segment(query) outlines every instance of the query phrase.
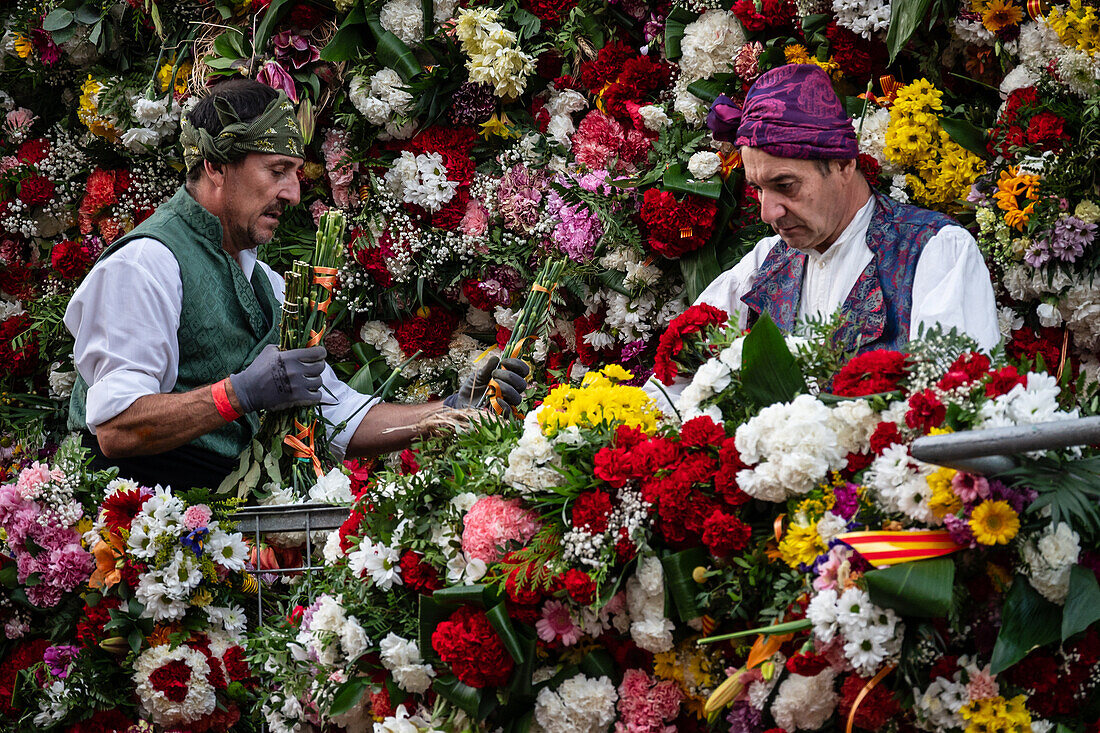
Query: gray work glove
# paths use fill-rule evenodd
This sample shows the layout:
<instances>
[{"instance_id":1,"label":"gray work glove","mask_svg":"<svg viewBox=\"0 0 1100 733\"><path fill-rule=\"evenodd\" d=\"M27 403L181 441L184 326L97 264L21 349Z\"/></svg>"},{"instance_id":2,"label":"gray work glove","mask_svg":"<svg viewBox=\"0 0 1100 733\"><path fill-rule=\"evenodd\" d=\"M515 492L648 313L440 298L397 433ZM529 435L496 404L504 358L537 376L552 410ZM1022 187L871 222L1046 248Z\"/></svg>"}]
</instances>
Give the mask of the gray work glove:
<instances>
[{"instance_id":1,"label":"gray work glove","mask_svg":"<svg viewBox=\"0 0 1100 733\"><path fill-rule=\"evenodd\" d=\"M528 386L525 378L530 370L526 363L518 359L505 359L501 361L498 356L493 356L466 378L457 392L444 399L444 405L457 409L484 406L480 404L491 380L495 380L500 388L500 397L504 402L513 407L518 406Z\"/></svg>"},{"instance_id":2,"label":"gray work glove","mask_svg":"<svg viewBox=\"0 0 1100 733\"><path fill-rule=\"evenodd\" d=\"M279 410L316 404L321 401L322 372L325 366L326 349L320 346L282 351L274 344L270 344L261 351L252 363L240 372L230 375L229 379L245 413L263 410Z\"/></svg>"}]
</instances>

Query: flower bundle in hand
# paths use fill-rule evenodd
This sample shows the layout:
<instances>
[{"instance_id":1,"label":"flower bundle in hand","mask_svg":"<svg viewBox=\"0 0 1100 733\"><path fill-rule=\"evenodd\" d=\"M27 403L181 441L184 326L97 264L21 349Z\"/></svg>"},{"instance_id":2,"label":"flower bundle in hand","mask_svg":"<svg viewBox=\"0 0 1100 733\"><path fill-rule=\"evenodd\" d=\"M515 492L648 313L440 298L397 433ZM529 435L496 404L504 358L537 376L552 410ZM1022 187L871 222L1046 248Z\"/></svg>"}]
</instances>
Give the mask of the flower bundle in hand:
<instances>
[{"instance_id":1,"label":"flower bundle in hand","mask_svg":"<svg viewBox=\"0 0 1100 733\"><path fill-rule=\"evenodd\" d=\"M266 473L266 480L293 490L294 495L304 497L317 480L338 463L332 455L322 423L324 419L319 404L290 410L266 413L252 447L242 454L240 467L224 481L220 490L225 491L235 484L241 498L256 490ZM345 215L337 209L321 214L311 264L297 259L286 276L279 345L282 350L312 347L321 344L325 334L332 292L344 255Z\"/></svg>"}]
</instances>

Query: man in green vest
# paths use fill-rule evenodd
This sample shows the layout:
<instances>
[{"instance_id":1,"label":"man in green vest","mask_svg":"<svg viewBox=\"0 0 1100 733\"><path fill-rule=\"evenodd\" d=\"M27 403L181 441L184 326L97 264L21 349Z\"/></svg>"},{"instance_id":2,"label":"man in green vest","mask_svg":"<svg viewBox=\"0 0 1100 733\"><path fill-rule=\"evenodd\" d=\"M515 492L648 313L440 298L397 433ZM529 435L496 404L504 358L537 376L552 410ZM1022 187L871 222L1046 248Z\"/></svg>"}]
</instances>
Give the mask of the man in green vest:
<instances>
[{"instance_id":1,"label":"man in green vest","mask_svg":"<svg viewBox=\"0 0 1100 733\"><path fill-rule=\"evenodd\" d=\"M121 475L147 485L216 487L237 466L237 457L258 429L258 412L321 404L327 421L342 428L330 433L330 444L337 456L371 455L400 449L417 437L414 426L443 407L469 407L491 378L496 380L507 403L517 405L526 386L527 366L518 360L490 361L444 401L415 405L388 404L358 393L339 381L326 363L324 346L282 351L277 346L284 280L256 258L256 247L271 240L284 209L300 202L298 173L304 162L304 148L293 107L283 93L243 78L219 84L184 117L182 136L187 182L147 220L107 248L73 296L64 320L75 339L74 360L79 376L70 404L70 428L82 430L97 467L119 465Z\"/></svg>"}]
</instances>

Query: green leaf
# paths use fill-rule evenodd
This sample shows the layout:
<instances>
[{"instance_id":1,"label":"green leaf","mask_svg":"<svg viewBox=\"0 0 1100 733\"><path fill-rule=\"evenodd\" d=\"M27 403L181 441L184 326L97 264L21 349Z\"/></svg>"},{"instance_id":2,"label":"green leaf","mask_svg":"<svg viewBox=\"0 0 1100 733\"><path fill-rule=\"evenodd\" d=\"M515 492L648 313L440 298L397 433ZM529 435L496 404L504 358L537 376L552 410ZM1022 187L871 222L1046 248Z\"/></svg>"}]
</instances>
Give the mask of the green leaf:
<instances>
[{"instance_id":1,"label":"green leaf","mask_svg":"<svg viewBox=\"0 0 1100 733\"><path fill-rule=\"evenodd\" d=\"M898 564L891 567L868 572L864 574L871 600L877 605L892 609L904 616L928 617L933 618L945 617L950 611L955 570L954 562L948 558L936 558Z\"/></svg>"},{"instance_id":2,"label":"green leaf","mask_svg":"<svg viewBox=\"0 0 1100 733\"><path fill-rule=\"evenodd\" d=\"M135 627L128 635L127 640L133 652L136 654L140 651L141 647L144 642L145 636L140 628Z\"/></svg>"},{"instance_id":3,"label":"green leaf","mask_svg":"<svg viewBox=\"0 0 1100 733\"><path fill-rule=\"evenodd\" d=\"M526 661L526 657L523 646L523 642L513 626L504 602L498 604L488 611L486 615L490 623L501 639L506 649L516 663L521 665Z\"/></svg>"},{"instance_id":4,"label":"green leaf","mask_svg":"<svg viewBox=\"0 0 1100 733\"><path fill-rule=\"evenodd\" d=\"M708 79L701 79L691 83L687 88L688 92L692 94L707 103L711 103L721 94L725 93L730 86L716 79L710 78Z\"/></svg>"},{"instance_id":5,"label":"green leaf","mask_svg":"<svg viewBox=\"0 0 1100 733\"><path fill-rule=\"evenodd\" d=\"M682 55L681 42L687 25L697 19L699 15L688 10L681 6L676 6L666 18L664 34L666 57L670 60L674 60Z\"/></svg>"},{"instance_id":6,"label":"green leaf","mask_svg":"<svg viewBox=\"0 0 1100 733\"><path fill-rule=\"evenodd\" d=\"M422 20L424 38L430 37L434 29L434 4L433 0L421 0Z\"/></svg>"},{"instance_id":7,"label":"green leaf","mask_svg":"<svg viewBox=\"0 0 1100 733\"><path fill-rule=\"evenodd\" d=\"M680 620L685 622L701 616L704 610L697 603L696 596L699 591L699 586L692 577L695 568L706 564L708 558L707 553L697 547L660 558L664 573L664 582Z\"/></svg>"},{"instance_id":8,"label":"green leaf","mask_svg":"<svg viewBox=\"0 0 1100 733\"><path fill-rule=\"evenodd\" d=\"M769 405L778 402L789 402L798 394L806 391L805 380L781 333L768 314L763 313L744 341L743 351L742 383L745 394L761 405Z\"/></svg>"},{"instance_id":9,"label":"green leaf","mask_svg":"<svg viewBox=\"0 0 1100 733\"><path fill-rule=\"evenodd\" d=\"M259 54L266 51L267 43L271 36L274 26L289 9L288 5L291 0L272 0L264 13L263 18L257 27L254 40L254 47Z\"/></svg>"},{"instance_id":10,"label":"green leaf","mask_svg":"<svg viewBox=\"0 0 1100 733\"><path fill-rule=\"evenodd\" d=\"M221 57L226 58L238 59L246 55L241 47L240 40L242 37L239 31L231 29L218 36L214 41L213 48Z\"/></svg>"},{"instance_id":11,"label":"green leaf","mask_svg":"<svg viewBox=\"0 0 1100 733\"><path fill-rule=\"evenodd\" d=\"M440 604L449 605L473 604L483 607L487 604L485 596L486 586L482 585L470 585L468 586L452 586L435 591L432 595L432 600Z\"/></svg>"},{"instance_id":12,"label":"green leaf","mask_svg":"<svg viewBox=\"0 0 1100 733\"><path fill-rule=\"evenodd\" d=\"M74 16L76 21L83 24L88 25L95 23L102 18L102 13L87 5L83 5L74 11Z\"/></svg>"},{"instance_id":13,"label":"green leaf","mask_svg":"<svg viewBox=\"0 0 1100 733\"><path fill-rule=\"evenodd\" d=\"M709 242L696 251L683 255L679 260L680 269L684 280L688 297L693 303L699 295L722 271L717 259L714 244Z\"/></svg>"},{"instance_id":14,"label":"green leaf","mask_svg":"<svg viewBox=\"0 0 1100 733\"><path fill-rule=\"evenodd\" d=\"M377 15L371 15L366 18L367 25L377 42L376 55L380 63L397 71L404 81L408 82L422 71L422 67L406 44L392 33L384 29Z\"/></svg>"},{"instance_id":15,"label":"green leaf","mask_svg":"<svg viewBox=\"0 0 1100 733\"><path fill-rule=\"evenodd\" d=\"M1085 630L1100 619L1100 586L1093 571L1079 565L1074 565L1070 571L1069 589L1063 610L1061 636L1063 642L1076 634Z\"/></svg>"},{"instance_id":16,"label":"green leaf","mask_svg":"<svg viewBox=\"0 0 1100 733\"><path fill-rule=\"evenodd\" d=\"M760 627L717 636L698 639L696 643L701 645L751 636L759 634L770 635L794 633L812 628L812 622L808 619L798 619L798 620Z\"/></svg>"},{"instance_id":17,"label":"green leaf","mask_svg":"<svg viewBox=\"0 0 1100 733\"><path fill-rule=\"evenodd\" d=\"M443 606L427 596L421 594L419 598L418 619L418 641L422 656L426 659L438 657L431 642L431 638L437 626L451 614L452 610Z\"/></svg>"},{"instance_id":18,"label":"green leaf","mask_svg":"<svg viewBox=\"0 0 1100 733\"><path fill-rule=\"evenodd\" d=\"M17 566L13 563L0 568L0 585L3 585L9 588L15 587L18 583Z\"/></svg>"},{"instance_id":19,"label":"green leaf","mask_svg":"<svg viewBox=\"0 0 1100 733\"><path fill-rule=\"evenodd\" d=\"M518 25L520 29L518 37L521 41L527 38L531 38L538 34L541 29L541 20L536 16L528 11L523 9L519 9L513 14L513 19Z\"/></svg>"},{"instance_id":20,"label":"green leaf","mask_svg":"<svg viewBox=\"0 0 1100 733\"><path fill-rule=\"evenodd\" d=\"M991 672L997 674L1011 667L1022 659L1033 649L1059 640L1062 625L1060 621L1061 609L1041 596L1022 574L1017 574L1005 600L1002 611L1001 626L991 658Z\"/></svg>"},{"instance_id":21,"label":"green leaf","mask_svg":"<svg viewBox=\"0 0 1100 733\"><path fill-rule=\"evenodd\" d=\"M666 169L662 177L662 188L674 192L692 194L718 200L722 191L722 183L716 176L705 180L695 179L678 163L670 166Z\"/></svg>"},{"instance_id":22,"label":"green leaf","mask_svg":"<svg viewBox=\"0 0 1100 733\"><path fill-rule=\"evenodd\" d=\"M895 0L891 5L891 13L890 24L886 41L889 54L889 62L892 64L897 56L907 43L917 29L927 13L932 0Z\"/></svg>"},{"instance_id":23,"label":"green leaf","mask_svg":"<svg viewBox=\"0 0 1100 733\"><path fill-rule=\"evenodd\" d=\"M341 63L355 58L359 50L365 48L368 44L368 31L362 6L357 4L345 19L336 33L322 50L320 56L321 60L333 63Z\"/></svg>"},{"instance_id":24,"label":"green leaf","mask_svg":"<svg viewBox=\"0 0 1100 733\"><path fill-rule=\"evenodd\" d=\"M602 649L595 649L584 657L579 664L581 670L586 675L591 678L607 677L613 681L615 678L615 666L613 661L608 652Z\"/></svg>"},{"instance_id":25,"label":"green leaf","mask_svg":"<svg viewBox=\"0 0 1100 733\"><path fill-rule=\"evenodd\" d=\"M481 691L466 685L453 676L444 677L434 681L432 687L438 694L473 717L477 718L482 702L482 695Z\"/></svg>"},{"instance_id":26,"label":"green leaf","mask_svg":"<svg viewBox=\"0 0 1100 733\"><path fill-rule=\"evenodd\" d=\"M983 159L988 158L987 141L986 131L963 119L954 118L945 116L939 118L941 125L953 141L965 149Z\"/></svg>"},{"instance_id":27,"label":"green leaf","mask_svg":"<svg viewBox=\"0 0 1100 733\"><path fill-rule=\"evenodd\" d=\"M344 683L334 697L327 714L331 717L336 717L348 711L359 702L368 686L367 678L356 677Z\"/></svg>"},{"instance_id":28,"label":"green leaf","mask_svg":"<svg viewBox=\"0 0 1100 733\"><path fill-rule=\"evenodd\" d=\"M42 22L42 29L51 33L65 28L74 22L75 18L73 11L62 8L57 8L46 15Z\"/></svg>"}]
</instances>

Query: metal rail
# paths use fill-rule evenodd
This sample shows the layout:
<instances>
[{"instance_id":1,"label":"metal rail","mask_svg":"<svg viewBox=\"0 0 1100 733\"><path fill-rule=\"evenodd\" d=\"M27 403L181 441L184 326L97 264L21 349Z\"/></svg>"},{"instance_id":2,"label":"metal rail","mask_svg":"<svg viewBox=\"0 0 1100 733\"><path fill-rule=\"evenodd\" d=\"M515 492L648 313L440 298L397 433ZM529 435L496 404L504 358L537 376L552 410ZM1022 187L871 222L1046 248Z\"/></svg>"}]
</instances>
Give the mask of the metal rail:
<instances>
[{"instance_id":1,"label":"metal rail","mask_svg":"<svg viewBox=\"0 0 1100 733\"><path fill-rule=\"evenodd\" d=\"M1047 450L1100 443L1100 417L1083 418L1042 423L1030 425L967 431L919 438L913 442L910 452L918 460L970 472L992 475L1004 472L1018 465L1016 456L1027 452Z\"/></svg>"}]
</instances>

